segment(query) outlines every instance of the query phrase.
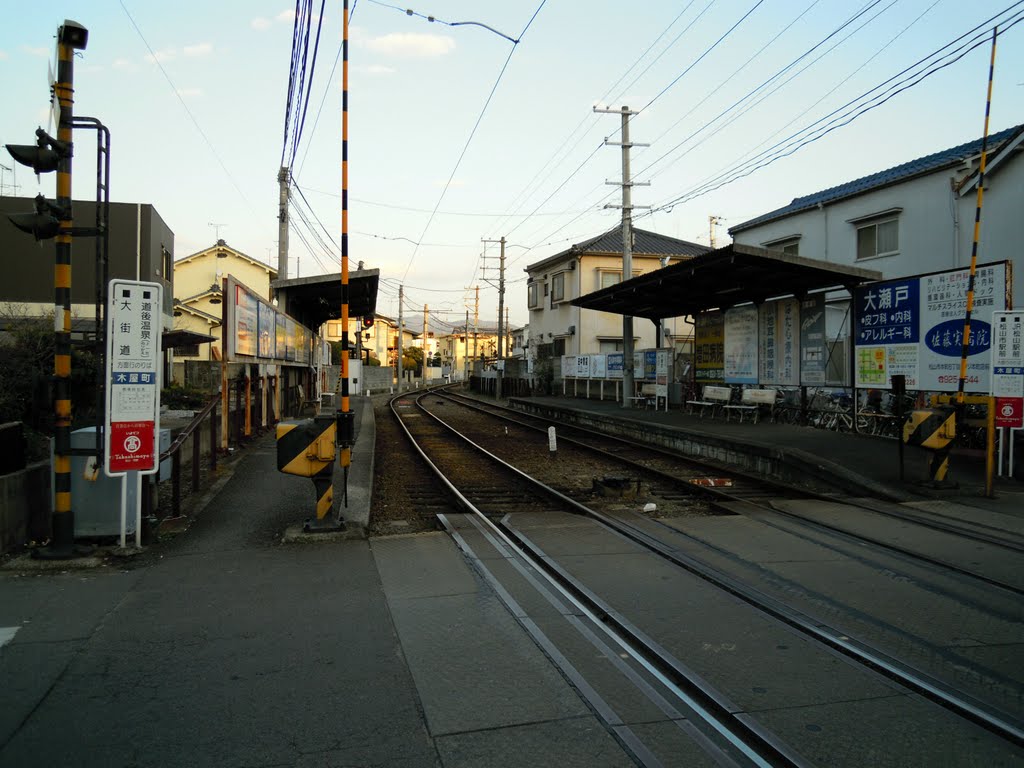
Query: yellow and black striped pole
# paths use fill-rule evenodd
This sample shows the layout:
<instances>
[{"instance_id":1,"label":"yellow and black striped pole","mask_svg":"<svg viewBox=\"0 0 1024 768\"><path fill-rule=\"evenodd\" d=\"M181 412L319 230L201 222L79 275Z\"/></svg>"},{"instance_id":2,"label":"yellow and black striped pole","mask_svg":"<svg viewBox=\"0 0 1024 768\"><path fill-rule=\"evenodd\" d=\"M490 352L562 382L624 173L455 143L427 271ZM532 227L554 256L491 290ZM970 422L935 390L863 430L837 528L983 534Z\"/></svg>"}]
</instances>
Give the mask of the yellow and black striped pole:
<instances>
[{"instance_id":1,"label":"yellow and black striped pole","mask_svg":"<svg viewBox=\"0 0 1024 768\"><path fill-rule=\"evenodd\" d=\"M52 535L50 547L37 551L36 556L58 558L69 557L74 554L74 522L71 494L71 320L72 190L72 152L61 155L57 169L56 203L61 212L59 230L55 238L55 295L54 318L55 342L54 373L54 510L52 518ZM54 92L59 104L58 140L70 147L72 143L73 95L73 46L64 41L63 26L58 32L58 63Z\"/></svg>"},{"instance_id":2,"label":"yellow and black striped pole","mask_svg":"<svg viewBox=\"0 0 1024 768\"><path fill-rule=\"evenodd\" d=\"M949 468L949 455L952 442L955 437L955 409L949 406L941 406L928 410L914 410L904 425L903 441L909 445L923 447L933 452L929 467L929 480L936 484L945 482Z\"/></svg>"},{"instance_id":3,"label":"yellow and black striped pole","mask_svg":"<svg viewBox=\"0 0 1024 768\"><path fill-rule=\"evenodd\" d=\"M962 412L966 377L971 329L970 329L974 298L974 290L978 249L980 237L980 227L987 154L987 145L992 94L998 28L994 27L993 31L982 144L976 202L976 213L974 225L964 326L960 369L956 405Z\"/></svg>"},{"instance_id":4,"label":"yellow and black striped pole","mask_svg":"<svg viewBox=\"0 0 1024 768\"><path fill-rule=\"evenodd\" d=\"M336 453L336 422L330 415L324 415L302 420L279 423L276 428L276 439L278 471L312 479L316 495L316 506L315 517L307 521L305 527L307 531L323 532L344 529L330 516L333 510L333 472Z\"/></svg>"},{"instance_id":5,"label":"yellow and black striped pole","mask_svg":"<svg viewBox=\"0 0 1024 768\"><path fill-rule=\"evenodd\" d=\"M354 421L350 406L349 377L349 261L348 234L348 83L349 61L348 51L349 31L349 0L344 0L343 7L342 148L341 285L341 326L342 330L341 349L340 387L341 395L339 410L337 414L339 451L339 462L343 472L343 498L347 507L347 491L348 471L351 461L351 446L354 435Z\"/></svg>"}]
</instances>

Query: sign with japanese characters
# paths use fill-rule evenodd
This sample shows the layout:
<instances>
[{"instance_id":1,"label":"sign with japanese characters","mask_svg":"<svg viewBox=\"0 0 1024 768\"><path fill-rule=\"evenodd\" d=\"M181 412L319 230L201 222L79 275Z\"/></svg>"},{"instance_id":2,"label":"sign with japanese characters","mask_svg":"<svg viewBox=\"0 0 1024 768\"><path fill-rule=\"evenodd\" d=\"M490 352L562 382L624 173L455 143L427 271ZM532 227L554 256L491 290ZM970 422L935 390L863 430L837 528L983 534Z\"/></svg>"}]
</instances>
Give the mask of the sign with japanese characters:
<instances>
[{"instance_id":1,"label":"sign with japanese characters","mask_svg":"<svg viewBox=\"0 0 1024 768\"><path fill-rule=\"evenodd\" d=\"M995 312L992 318L992 329L993 337L991 361L992 365L992 394L996 399L995 419L997 427L1024 428L1024 314L1017 312Z\"/></svg>"},{"instance_id":2,"label":"sign with japanese characters","mask_svg":"<svg viewBox=\"0 0 1024 768\"><path fill-rule=\"evenodd\" d=\"M136 471L146 474L158 471L158 439L161 374L161 332L162 288L160 284L115 279L109 283L107 314L107 386L105 432L105 473L114 476Z\"/></svg>"},{"instance_id":3,"label":"sign with japanese characters","mask_svg":"<svg viewBox=\"0 0 1024 768\"><path fill-rule=\"evenodd\" d=\"M924 391L954 391L958 389L969 276L969 269L960 269L870 284L857 288L854 293L855 384L859 387L889 387L892 375L904 375L908 389ZM992 342L991 316L993 312L1005 310L1007 298L1007 266L1005 261L977 266L965 392L988 392L990 384L988 353Z\"/></svg>"},{"instance_id":4,"label":"sign with japanese characters","mask_svg":"<svg viewBox=\"0 0 1024 768\"><path fill-rule=\"evenodd\" d=\"M798 385L799 363L798 353L799 331L798 323L799 313L799 302L791 299L764 303L759 309L759 331L758 340L759 378L761 384L789 385Z\"/></svg>"},{"instance_id":5,"label":"sign with japanese characters","mask_svg":"<svg viewBox=\"0 0 1024 768\"><path fill-rule=\"evenodd\" d=\"M758 309L754 306L744 306L730 309L725 312L724 333L724 378L726 383L747 384L758 384Z\"/></svg>"},{"instance_id":6,"label":"sign with japanese characters","mask_svg":"<svg viewBox=\"0 0 1024 768\"><path fill-rule=\"evenodd\" d=\"M695 320L695 380L699 383L720 383L724 381L724 321L722 311L699 313Z\"/></svg>"}]
</instances>

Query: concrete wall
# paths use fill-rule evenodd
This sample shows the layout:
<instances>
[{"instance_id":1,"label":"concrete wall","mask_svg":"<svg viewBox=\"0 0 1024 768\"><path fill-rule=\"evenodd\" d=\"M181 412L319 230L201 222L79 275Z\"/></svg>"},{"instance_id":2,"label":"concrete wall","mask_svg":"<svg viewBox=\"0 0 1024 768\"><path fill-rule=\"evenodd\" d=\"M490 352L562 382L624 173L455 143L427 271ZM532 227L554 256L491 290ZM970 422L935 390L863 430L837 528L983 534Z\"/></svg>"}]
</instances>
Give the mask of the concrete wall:
<instances>
[{"instance_id":1,"label":"concrete wall","mask_svg":"<svg viewBox=\"0 0 1024 768\"><path fill-rule=\"evenodd\" d=\"M32 541L42 541L50 536L50 479L51 475L49 461L42 461L28 466L23 470L0 476L0 555Z\"/></svg>"}]
</instances>

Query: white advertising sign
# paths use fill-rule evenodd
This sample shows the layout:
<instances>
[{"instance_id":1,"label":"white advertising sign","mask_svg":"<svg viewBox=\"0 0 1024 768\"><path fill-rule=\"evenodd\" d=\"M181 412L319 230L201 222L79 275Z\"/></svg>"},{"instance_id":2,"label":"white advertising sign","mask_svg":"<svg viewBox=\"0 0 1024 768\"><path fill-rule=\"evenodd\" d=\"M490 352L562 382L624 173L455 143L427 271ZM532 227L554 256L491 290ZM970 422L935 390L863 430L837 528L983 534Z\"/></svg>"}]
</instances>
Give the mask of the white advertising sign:
<instances>
[{"instance_id":1,"label":"white advertising sign","mask_svg":"<svg viewBox=\"0 0 1024 768\"><path fill-rule=\"evenodd\" d=\"M724 378L727 383L758 384L758 323L759 315L757 307L745 306L726 310L724 322Z\"/></svg>"}]
</instances>

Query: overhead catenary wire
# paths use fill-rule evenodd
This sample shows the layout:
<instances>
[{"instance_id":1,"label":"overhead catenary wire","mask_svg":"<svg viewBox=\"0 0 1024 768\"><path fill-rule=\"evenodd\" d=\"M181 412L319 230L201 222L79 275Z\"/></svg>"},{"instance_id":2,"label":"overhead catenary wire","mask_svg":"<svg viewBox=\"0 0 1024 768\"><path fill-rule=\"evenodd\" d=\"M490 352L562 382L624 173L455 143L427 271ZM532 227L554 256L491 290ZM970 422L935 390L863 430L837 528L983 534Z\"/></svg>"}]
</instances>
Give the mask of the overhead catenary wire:
<instances>
[{"instance_id":1,"label":"overhead catenary wire","mask_svg":"<svg viewBox=\"0 0 1024 768\"><path fill-rule=\"evenodd\" d=\"M1024 4L1023 0L1013 5L916 62L890 78L770 147L749 160L655 207L658 210L666 210L720 188L794 153L884 104L896 96L960 60L970 52L987 43L993 20L1000 27L999 34L1004 34L1024 19L1024 11L1017 11L1006 19L999 18Z\"/></svg>"},{"instance_id":2,"label":"overhead catenary wire","mask_svg":"<svg viewBox=\"0 0 1024 768\"><path fill-rule=\"evenodd\" d=\"M478 129L519 43L525 35L548 0L542 0L514 43L498 75L456 162L427 222L418 240L423 241L444 198L467 151ZM403 274L403 279L407 277L420 247L415 245Z\"/></svg>"}]
</instances>

